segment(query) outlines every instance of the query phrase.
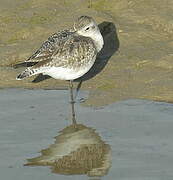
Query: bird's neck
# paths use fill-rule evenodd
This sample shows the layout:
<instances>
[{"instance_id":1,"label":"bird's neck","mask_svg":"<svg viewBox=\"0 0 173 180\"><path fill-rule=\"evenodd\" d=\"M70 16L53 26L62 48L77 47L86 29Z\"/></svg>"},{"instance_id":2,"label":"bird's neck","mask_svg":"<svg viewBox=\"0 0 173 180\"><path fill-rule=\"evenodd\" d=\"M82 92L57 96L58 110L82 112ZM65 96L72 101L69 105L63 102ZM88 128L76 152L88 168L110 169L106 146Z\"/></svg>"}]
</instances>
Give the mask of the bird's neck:
<instances>
[{"instance_id":1,"label":"bird's neck","mask_svg":"<svg viewBox=\"0 0 173 180\"><path fill-rule=\"evenodd\" d=\"M97 50L98 53L102 48L104 43L103 38L100 32L101 31L97 31L93 32L93 33L88 35L78 32L77 33L77 34L82 36L91 38L92 39Z\"/></svg>"},{"instance_id":2,"label":"bird's neck","mask_svg":"<svg viewBox=\"0 0 173 180\"><path fill-rule=\"evenodd\" d=\"M103 38L100 32L98 33L94 33L92 37L91 36L92 40L93 40L98 52L102 49L104 43Z\"/></svg>"}]
</instances>

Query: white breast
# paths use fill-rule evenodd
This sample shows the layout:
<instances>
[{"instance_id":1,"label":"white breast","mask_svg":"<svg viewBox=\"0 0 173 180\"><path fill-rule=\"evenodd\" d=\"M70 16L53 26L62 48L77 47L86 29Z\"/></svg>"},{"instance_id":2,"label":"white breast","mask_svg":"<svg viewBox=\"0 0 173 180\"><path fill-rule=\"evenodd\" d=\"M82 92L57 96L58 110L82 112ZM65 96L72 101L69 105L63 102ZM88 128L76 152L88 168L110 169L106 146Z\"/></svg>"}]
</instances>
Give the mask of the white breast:
<instances>
[{"instance_id":1,"label":"white breast","mask_svg":"<svg viewBox=\"0 0 173 180\"><path fill-rule=\"evenodd\" d=\"M91 62L91 63L84 67L79 69L68 68L60 67L49 67L49 68L44 70L43 73L44 75L48 75L52 77L53 78L63 80L73 80L78 78L82 76L86 73L87 73L94 63L94 61Z\"/></svg>"},{"instance_id":2,"label":"white breast","mask_svg":"<svg viewBox=\"0 0 173 180\"><path fill-rule=\"evenodd\" d=\"M98 33L94 33L92 37L91 37L93 40L98 52L102 49L104 43L103 38L100 32Z\"/></svg>"}]
</instances>

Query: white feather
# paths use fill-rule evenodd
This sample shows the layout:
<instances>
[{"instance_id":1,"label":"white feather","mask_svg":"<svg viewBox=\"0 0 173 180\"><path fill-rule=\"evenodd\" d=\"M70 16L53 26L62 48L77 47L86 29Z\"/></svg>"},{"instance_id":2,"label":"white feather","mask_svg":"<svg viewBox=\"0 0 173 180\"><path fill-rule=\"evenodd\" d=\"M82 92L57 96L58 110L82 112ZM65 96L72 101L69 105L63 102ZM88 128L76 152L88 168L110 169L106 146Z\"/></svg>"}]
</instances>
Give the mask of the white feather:
<instances>
[{"instance_id":1,"label":"white feather","mask_svg":"<svg viewBox=\"0 0 173 180\"><path fill-rule=\"evenodd\" d=\"M90 61L92 62L85 67L83 67L79 69L68 68L58 67L51 67L44 69L42 73L45 75L48 75L52 77L53 78L63 80L73 80L78 78L82 76L86 73L87 73L94 63L94 61Z\"/></svg>"}]
</instances>

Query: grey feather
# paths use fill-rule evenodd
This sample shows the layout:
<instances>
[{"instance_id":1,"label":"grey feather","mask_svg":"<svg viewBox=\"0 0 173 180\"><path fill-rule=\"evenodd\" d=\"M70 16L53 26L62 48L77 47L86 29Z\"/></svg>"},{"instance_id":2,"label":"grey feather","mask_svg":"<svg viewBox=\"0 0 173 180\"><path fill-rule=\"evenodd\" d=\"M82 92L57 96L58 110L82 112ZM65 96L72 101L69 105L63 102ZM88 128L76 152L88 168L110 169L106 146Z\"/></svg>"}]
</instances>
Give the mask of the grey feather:
<instances>
[{"instance_id":1,"label":"grey feather","mask_svg":"<svg viewBox=\"0 0 173 180\"><path fill-rule=\"evenodd\" d=\"M76 22L73 29L60 31L54 34L48 38L34 54L25 61L27 63L33 63L33 66L28 68L19 75L16 79L22 79L26 77L29 77L33 75L41 73L50 75L55 78L59 78L63 79L64 78L61 74L60 69L69 69L74 72L72 77L70 72L66 75L65 79L76 78L87 72L91 67L94 63L97 54L103 46L103 39L97 25L94 20L90 17L82 16ZM59 72L55 72L51 71L55 68ZM50 73L52 72L55 74Z\"/></svg>"},{"instance_id":2,"label":"grey feather","mask_svg":"<svg viewBox=\"0 0 173 180\"><path fill-rule=\"evenodd\" d=\"M58 32L49 37L41 46L33 55L26 60L26 62L38 62L49 59L57 48L59 48L61 44L61 42L65 41L75 32L73 32L69 30L64 30L59 32Z\"/></svg>"}]
</instances>

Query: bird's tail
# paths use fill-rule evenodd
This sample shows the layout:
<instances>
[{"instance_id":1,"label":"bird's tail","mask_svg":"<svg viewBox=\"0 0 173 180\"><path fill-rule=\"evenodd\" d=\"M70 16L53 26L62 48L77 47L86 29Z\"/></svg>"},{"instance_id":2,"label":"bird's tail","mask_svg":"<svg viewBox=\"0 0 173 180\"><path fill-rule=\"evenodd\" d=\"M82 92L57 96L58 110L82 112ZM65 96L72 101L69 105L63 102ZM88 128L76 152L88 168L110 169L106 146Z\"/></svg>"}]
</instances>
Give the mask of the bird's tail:
<instances>
[{"instance_id":1,"label":"bird's tail","mask_svg":"<svg viewBox=\"0 0 173 180\"><path fill-rule=\"evenodd\" d=\"M28 77L32 76L36 74L38 74L38 70L36 69L28 68L26 69L16 77L17 80L21 80Z\"/></svg>"}]
</instances>

